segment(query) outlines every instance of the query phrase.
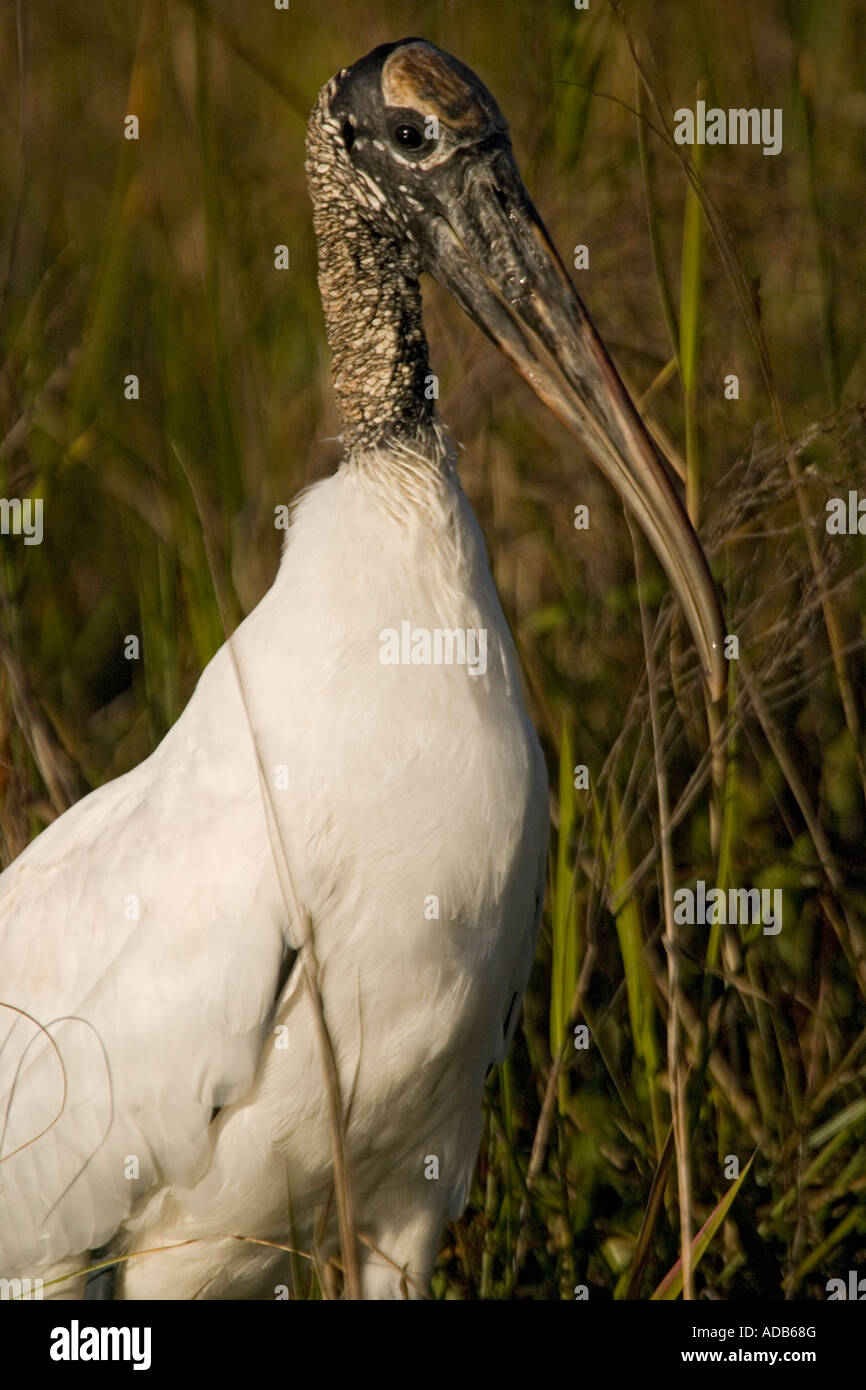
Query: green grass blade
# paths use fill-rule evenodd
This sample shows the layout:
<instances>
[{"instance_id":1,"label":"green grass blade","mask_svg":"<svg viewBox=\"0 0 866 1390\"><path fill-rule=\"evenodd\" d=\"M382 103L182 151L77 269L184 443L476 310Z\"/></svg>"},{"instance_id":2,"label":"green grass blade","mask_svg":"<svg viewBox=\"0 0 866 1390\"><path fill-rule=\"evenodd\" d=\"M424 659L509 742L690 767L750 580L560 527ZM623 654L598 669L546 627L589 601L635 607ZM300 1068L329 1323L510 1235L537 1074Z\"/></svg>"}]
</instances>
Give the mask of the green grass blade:
<instances>
[{"instance_id":1,"label":"green grass blade","mask_svg":"<svg viewBox=\"0 0 866 1390\"><path fill-rule=\"evenodd\" d=\"M717 1205L705 1224L696 1234L692 1242L692 1270L695 1271L725 1219L735 1199L751 1168L755 1155L753 1154L740 1175ZM679 1258L652 1294L652 1301L675 1301L682 1293L682 1260Z\"/></svg>"}]
</instances>

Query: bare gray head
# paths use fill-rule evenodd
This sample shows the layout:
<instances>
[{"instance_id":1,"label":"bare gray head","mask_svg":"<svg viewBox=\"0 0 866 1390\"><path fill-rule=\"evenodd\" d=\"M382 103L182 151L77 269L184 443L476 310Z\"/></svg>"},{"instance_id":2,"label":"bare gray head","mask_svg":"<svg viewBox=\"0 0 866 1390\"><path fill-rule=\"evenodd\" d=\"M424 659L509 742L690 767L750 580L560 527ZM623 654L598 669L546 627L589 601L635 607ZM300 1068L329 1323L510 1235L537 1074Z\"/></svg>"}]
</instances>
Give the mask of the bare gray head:
<instances>
[{"instance_id":1,"label":"bare gray head","mask_svg":"<svg viewBox=\"0 0 866 1390\"><path fill-rule=\"evenodd\" d=\"M513 159L507 124L487 88L464 64L420 38L379 47L325 84L309 121L306 164L318 244L320 285L348 457L394 442L420 440L435 427L418 276L422 270L434 275L505 354L550 409L576 434L637 516L682 601L715 699L726 683L718 599L703 553L678 497L530 199Z\"/></svg>"},{"instance_id":2,"label":"bare gray head","mask_svg":"<svg viewBox=\"0 0 866 1390\"><path fill-rule=\"evenodd\" d=\"M434 409L418 279L426 264L418 234L442 192L448 202L453 195L451 181L436 176L456 155L491 134L508 146L507 127L491 95L469 69L422 39L409 39L377 48L349 69L344 69L322 88L308 124L306 167L318 244L320 285L347 452L353 453L392 437L416 437L432 424Z\"/></svg>"}]
</instances>

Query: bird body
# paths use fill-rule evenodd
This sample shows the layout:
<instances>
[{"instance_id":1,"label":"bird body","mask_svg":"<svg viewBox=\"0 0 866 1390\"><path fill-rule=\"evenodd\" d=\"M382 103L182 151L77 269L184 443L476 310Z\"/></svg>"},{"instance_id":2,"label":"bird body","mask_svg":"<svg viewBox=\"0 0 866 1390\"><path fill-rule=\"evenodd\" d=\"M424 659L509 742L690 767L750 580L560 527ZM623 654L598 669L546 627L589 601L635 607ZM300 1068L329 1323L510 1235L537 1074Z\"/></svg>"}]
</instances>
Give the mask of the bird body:
<instances>
[{"instance_id":1,"label":"bird body","mask_svg":"<svg viewBox=\"0 0 866 1390\"><path fill-rule=\"evenodd\" d=\"M366 1297L397 1295L404 1268L413 1291L424 1288L445 1217L463 1210L480 1135L480 1098L488 1065L504 1055L508 1004L525 989L543 892L547 815L546 775L540 749L520 700L515 654L485 560L483 541L451 465L440 456L417 462L416 493L403 507L385 508L378 468L353 467L314 489L301 501L275 590L292 598L291 651L285 682L275 652L260 728L283 727L287 734L262 741L265 766L293 768L288 788L273 797L294 883L313 921L326 1015L341 1068L341 1091L349 1111L348 1150L359 1228L392 1265L365 1249L362 1288ZM143 1233L138 1246L237 1229L267 1238L290 1234L306 1250L314 1242L313 1214L328 1201L331 1143L310 995L293 974L276 1006L272 1035L248 1095L217 1117L210 1168L191 1193L172 1195L159 1215L158 1239ZM380 634L407 614L416 627L484 628L489 638L487 674L473 677L461 665L382 665ZM128 1274L128 1297L156 1296L165 1283L158 1261L142 1259ZM259 1279L274 1258L255 1249L239 1252L251 1280ZM222 1271L230 1253L216 1247ZM275 726L275 707L289 713Z\"/></svg>"},{"instance_id":2,"label":"bird body","mask_svg":"<svg viewBox=\"0 0 866 1390\"><path fill-rule=\"evenodd\" d=\"M199 1246L130 1261L121 1279L127 1297L266 1296L276 1255L229 1237L287 1238L311 1242L315 1212L327 1204L332 1174L327 1110L310 1000L297 969L276 996L283 955L301 944L287 913L277 838L314 929L326 1014L352 1109L347 1135L361 1229L416 1281L423 1280L446 1214L462 1210L478 1142L484 1073L503 1053L507 1006L526 986L543 883L547 812L544 762L520 697L515 653L488 568L483 543L443 436L435 431L424 454L403 462L408 487L371 459L358 459L302 496L276 580L268 594L207 667L185 712L149 760L88 796L40 836L0 878L0 945L4 996L43 1023L70 1014L85 1022L50 1027L67 1069L67 1102L57 1123L28 1146L62 1106L62 1080L55 1052L30 1024L4 1010L1 1095L23 1065L7 1119L4 1152L26 1145L3 1165L4 1263L29 1274L77 1251L78 1267L127 1220L138 1250L194 1238ZM381 633L409 618L415 628L487 631L487 671L473 676L464 664L383 664ZM423 1213L424 1261L413 1265L414 1227ZM395 1279L370 1256L369 1288ZM138 1180L124 1176L129 1155L140 1158ZM432 1154L439 1177L424 1178ZM139 917L124 917L133 896Z\"/></svg>"}]
</instances>

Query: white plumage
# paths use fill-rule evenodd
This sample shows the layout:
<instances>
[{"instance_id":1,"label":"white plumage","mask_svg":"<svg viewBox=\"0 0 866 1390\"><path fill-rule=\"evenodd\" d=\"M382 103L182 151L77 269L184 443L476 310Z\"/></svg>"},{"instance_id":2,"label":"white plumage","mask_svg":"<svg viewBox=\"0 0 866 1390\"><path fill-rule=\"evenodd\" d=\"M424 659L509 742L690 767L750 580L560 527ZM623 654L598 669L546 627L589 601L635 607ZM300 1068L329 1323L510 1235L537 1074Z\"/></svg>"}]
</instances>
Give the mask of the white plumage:
<instances>
[{"instance_id":1,"label":"white plumage","mask_svg":"<svg viewBox=\"0 0 866 1390\"><path fill-rule=\"evenodd\" d=\"M0 1016L0 1085L6 1128L0 1168L0 1270L33 1276L67 1256L79 1269L133 1212L134 1249L195 1237L212 1238L174 1253L131 1260L120 1285L126 1297L269 1296L286 1259L230 1236L288 1237L309 1249L315 1208L329 1197L331 1141L309 998L297 966L274 1002L283 953L299 943L287 918L265 806L274 804L296 891L312 918L326 1013L340 1062L343 1096L355 1095L348 1135L360 1230L423 1285L446 1214L462 1210L480 1133L480 1094L487 1065L501 1057L508 1004L526 987L543 884L547 813L544 763L520 698L514 651L487 566L483 542L451 463L441 455L397 467L391 454L343 469L301 498L274 586L231 639L249 713L226 645L211 662L184 714L146 763L87 797L41 835L0 878L0 952L4 997L49 1028L68 1072L65 1109L57 1054L27 1021L5 1009ZM463 666L381 665L379 634L408 615L416 627L487 628L488 672L472 677ZM367 1253L363 1275L366 1296L397 1294L400 1278ZM424 1178L425 1157L439 1157L439 1181ZM131 1155L140 1159L140 1179L125 1177ZM424 915L431 894L439 899L439 920ZM255 747L271 788L261 786ZM125 918L133 894L141 916ZM84 1022L51 1024L67 1014Z\"/></svg>"}]
</instances>

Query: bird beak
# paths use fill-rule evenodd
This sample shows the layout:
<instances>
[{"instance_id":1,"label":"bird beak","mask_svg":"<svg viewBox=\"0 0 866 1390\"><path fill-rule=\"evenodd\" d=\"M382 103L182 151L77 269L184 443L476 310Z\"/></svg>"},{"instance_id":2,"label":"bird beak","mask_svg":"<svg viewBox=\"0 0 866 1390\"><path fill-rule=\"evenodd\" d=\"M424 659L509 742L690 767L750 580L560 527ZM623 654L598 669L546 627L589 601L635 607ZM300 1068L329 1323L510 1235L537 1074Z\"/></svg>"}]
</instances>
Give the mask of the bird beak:
<instances>
[{"instance_id":1,"label":"bird beak","mask_svg":"<svg viewBox=\"0 0 866 1390\"><path fill-rule=\"evenodd\" d=\"M714 582L698 538L645 429L523 185L509 152L502 148L490 162L465 168L461 188L441 202L419 236L425 251L424 264L510 360L540 398L588 450L640 524L662 564L687 616L713 701L722 695L726 681L721 610Z\"/></svg>"}]
</instances>

